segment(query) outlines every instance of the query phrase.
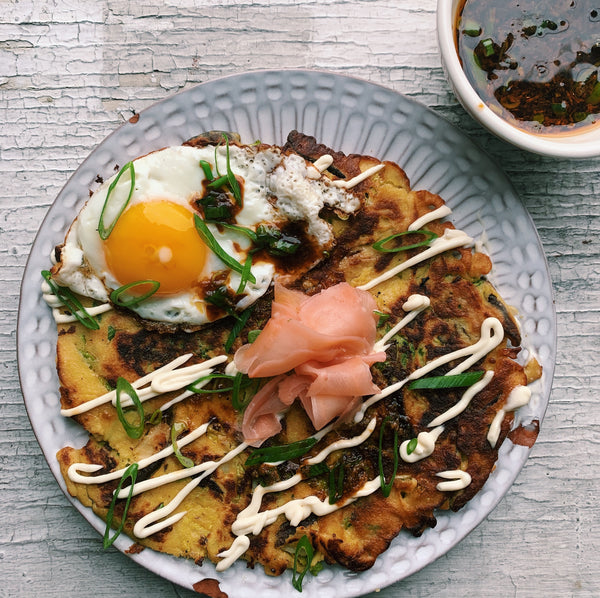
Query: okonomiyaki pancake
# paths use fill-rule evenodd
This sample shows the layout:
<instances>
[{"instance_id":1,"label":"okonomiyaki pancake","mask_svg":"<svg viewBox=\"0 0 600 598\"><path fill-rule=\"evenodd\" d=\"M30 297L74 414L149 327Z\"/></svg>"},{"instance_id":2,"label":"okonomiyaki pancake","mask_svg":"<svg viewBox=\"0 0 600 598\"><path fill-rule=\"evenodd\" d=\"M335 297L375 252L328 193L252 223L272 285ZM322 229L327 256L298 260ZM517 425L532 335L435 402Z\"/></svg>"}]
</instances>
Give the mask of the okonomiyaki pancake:
<instances>
[{"instance_id":1,"label":"okonomiyaki pancake","mask_svg":"<svg viewBox=\"0 0 600 598\"><path fill-rule=\"evenodd\" d=\"M474 250L472 240L452 226L443 199L427 191L414 191L400 166L371 157L338 153L294 131L281 151L318 165L326 182L354 181L349 191L359 202L356 210L325 206L319 214L331 227L333 239L318 257L285 271L285 256L279 256L275 283L245 311L231 312L201 326L159 325L119 305L95 316L99 327L93 330L74 320L58 324L57 360L63 415L73 417L90 435L84 448L65 447L57 455L69 492L115 528L122 524L134 551L146 547L202 563L207 558L223 570L238 558L263 566L268 575L279 575L289 568L316 573L325 564L338 564L355 572L368 569L402 529L417 535L436 523L436 509L459 509L481 489L494 467L499 448L511 428L514 410L529 400L527 384L542 374L534 360L525 366L517 361L522 339L512 311L486 277L492 266L489 256ZM347 347L359 344L354 335L342 349L328 343L327 374L332 379L347 362L361 366L337 381L340 387L358 370L369 373L368 392L312 395L306 381L322 364L314 357L273 375L270 360L306 342L297 331L308 327L313 335L344 323L346 304L356 300L373 331L368 350L351 354ZM141 407L114 404L121 378L139 391ZM163 374L165 367L172 373L197 369L196 377L178 386ZM305 319L286 333L281 313ZM191 144L205 146L211 140L201 136ZM331 404L339 406L329 420ZM334 305L323 306L330 295ZM116 533L107 527L106 539ZM143 394L153 384L156 392Z\"/></svg>"}]
</instances>

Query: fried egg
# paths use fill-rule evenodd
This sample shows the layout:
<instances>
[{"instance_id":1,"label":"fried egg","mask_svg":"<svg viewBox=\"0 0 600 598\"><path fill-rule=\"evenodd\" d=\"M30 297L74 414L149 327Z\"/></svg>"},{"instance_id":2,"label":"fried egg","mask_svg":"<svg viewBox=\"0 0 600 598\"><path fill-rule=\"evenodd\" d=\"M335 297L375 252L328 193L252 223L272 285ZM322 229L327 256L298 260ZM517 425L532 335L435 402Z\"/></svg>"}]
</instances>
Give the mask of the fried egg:
<instances>
[{"instance_id":1,"label":"fried egg","mask_svg":"<svg viewBox=\"0 0 600 598\"><path fill-rule=\"evenodd\" d=\"M267 291L274 278L285 276L291 269L312 267L334 243L331 227L319 214L325 205L348 214L358 209L360 202L352 193L334 186L312 165L296 154L287 154L273 146L186 146L168 147L136 159L100 186L92 195L70 227L64 242L56 251L57 262L52 271L55 281L77 293L101 302L109 302L113 291L127 285L149 280L158 282L156 293L129 308L145 319L172 324L201 325L249 306ZM293 255L276 255L258 246L252 237L263 226L278 231L295 230L294 241L301 249ZM251 258L251 281L242 284L246 276L239 267L227 263L199 232L195 218L201 219L222 252L242 266ZM222 221L206 217L206 202L225 203L229 215ZM219 186L217 180L228 174L235 177L241 192L236 200L230 178ZM104 239L98 231L104 227L110 231Z\"/></svg>"}]
</instances>

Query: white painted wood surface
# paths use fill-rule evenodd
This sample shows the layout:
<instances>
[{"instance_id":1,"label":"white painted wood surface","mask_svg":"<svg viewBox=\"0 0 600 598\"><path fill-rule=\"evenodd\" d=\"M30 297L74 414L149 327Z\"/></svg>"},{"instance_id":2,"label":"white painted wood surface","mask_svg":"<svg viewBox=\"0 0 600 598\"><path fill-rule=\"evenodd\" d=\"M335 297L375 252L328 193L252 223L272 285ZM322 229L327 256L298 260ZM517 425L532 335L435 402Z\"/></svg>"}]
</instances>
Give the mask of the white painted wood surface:
<instances>
[{"instance_id":1,"label":"white painted wood surface","mask_svg":"<svg viewBox=\"0 0 600 598\"><path fill-rule=\"evenodd\" d=\"M325 69L357 76L386 85L429 106L465 130L504 167L534 219L546 250L555 291L559 339L557 367L550 407L530 459L508 495L481 526L443 558L413 576L374 595L386 598L433 596L539 597L600 596L600 376L597 353L600 348L600 160L570 161L543 158L514 149L483 131L458 105L442 73L435 35L435 0L194 0L0 0L0 278L3 295L0 311L0 461L2 465L0 523L0 597L34 596L165 597L194 595L146 571L115 550L103 551L99 536L68 503L48 469L27 418L18 382L15 343L20 280L31 244L49 205L75 168L102 139L127 118L157 100L202 81L250 69L292 67Z\"/></svg>"}]
</instances>

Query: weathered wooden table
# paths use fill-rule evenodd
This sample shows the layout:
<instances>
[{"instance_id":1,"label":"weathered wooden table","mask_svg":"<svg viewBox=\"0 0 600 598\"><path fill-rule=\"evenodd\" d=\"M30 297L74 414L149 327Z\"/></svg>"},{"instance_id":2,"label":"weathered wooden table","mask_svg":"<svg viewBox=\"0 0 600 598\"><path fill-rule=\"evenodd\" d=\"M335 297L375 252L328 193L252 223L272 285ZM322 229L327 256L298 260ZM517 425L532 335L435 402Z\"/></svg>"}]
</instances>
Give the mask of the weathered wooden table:
<instances>
[{"instance_id":1,"label":"weathered wooden table","mask_svg":"<svg viewBox=\"0 0 600 598\"><path fill-rule=\"evenodd\" d=\"M557 367L549 409L531 456L511 490L486 521L455 548L427 568L377 594L383 597L418 596L555 597L600 595L600 406L600 373L598 363L600 344L600 160L574 161L547 159L514 149L485 132L459 107L442 73L435 34L435 0L224 0L219 3L207 0L103 0L1 0L0 5L0 276L3 293L0 315L0 450L2 467L0 523L0 596L97 596L161 597L193 595L140 567L115 550L103 551L98 535L67 501L50 473L27 418L18 381L15 343L20 281L31 244L49 205L80 162L113 129L149 104L195 84L227 74L263 68L317 68L358 76L394 89L429 106L468 133L504 168L534 219L546 251L555 292L559 336Z\"/></svg>"}]
</instances>

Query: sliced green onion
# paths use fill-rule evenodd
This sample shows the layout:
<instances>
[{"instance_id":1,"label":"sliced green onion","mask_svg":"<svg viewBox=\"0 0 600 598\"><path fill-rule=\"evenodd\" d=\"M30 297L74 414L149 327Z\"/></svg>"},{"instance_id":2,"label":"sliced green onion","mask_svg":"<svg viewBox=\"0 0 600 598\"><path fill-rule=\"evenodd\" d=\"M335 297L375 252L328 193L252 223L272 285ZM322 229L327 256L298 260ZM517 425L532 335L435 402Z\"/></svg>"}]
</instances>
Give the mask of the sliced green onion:
<instances>
[{"instance_id":1,"label":"sliced green onion","mask_svg":"<svg viewBox=\"0 0 600 598\"><path fill-rule=\"evenodd\" d=\"M493 39L488 38L481 41L482 46L484 51L484 55L485 57L489 57L495 54Z\"/></svg>"},{"instance_id":2,"label":"sliced green onion","mask_svg":"<svg viewBox=\"0 0 600 598\"><path fill-rule=\"evenodd\" d=\"M256 236L257 238L255 242L259 248L265 247L271 253L278 256L283 256L295 253L301 245L301 241L294 237L284 234L277 226L260 224L256 230Z\"/></svg>"},{"instance_id":3,"label":"sliced green onion","mask_svg":"<svg viewBox=\"0 0 600 598\"><path fill-rule=\"evenodd\" d=\"M214 254L231 269L241 274L243 273L244 266L224 251L222 247L218 243L206 224L196 213L194 216L195 225L198 232L204 242ZM257 283L254 275L250 273L248 279L252 284Z\"/></svg>"},{"instance_id":4,"label":"sliced green onion","mask_svg":"<svg viewBox=\"0 0 600 598\"><path fill-rule=\"evenodd\" d=\"M241 195L241 190L238 183L236 178L231 169L230 162L230 153L228 136L225 133L224 135L226 142L226 159L227 179L237 205L241 205L242 200Z\"/></svg>"},{"instance_id":5,"label":"sliced green onion","mask_svg":"<svg viewBox=\"0 0 600 598\"><path fill-rule=\"evenodd\" d=\"M391 314L387 314L378 310L374 310L375 315L379 316L378 317L377 328L379 328L384 325L387 320L389 319Z\"/></svg>"},{"instance_id":6,"label":"sliced green onion","mask_svg":"<svg viewBox=\"0 0 600 598\"><path fill-rule=\"evenodd\" d=\"M408 455L412 454L417 447L418 443L418 439L416 438L412 438L408 443L406 447L406 452Z\"/></svg>"},{"instance_id":7,"label":"sliced green onion","mask_svg":"<svg viewBox=\"0 0 600 598\"><path fill-rule=\"evenodd\" d=\"M156 409L148 419L148 423L151 425L157 425L162 419L162 417L163 413L161 409Z\"/></svg>"},{"instance_id":8,"label":"sliced green onion","mask_svg":"<svg viewBox=\"0 0 600 598\"><path fill-rule=\"evenodd\" d=\"M256 233L250 229L244 227L223 222L219 222L219 225L231 230L238 232L247 236L255 243L257 242L258 238Z\"/></svg>"},{"instance_id":9,"label":"sliced green onion","mask_svg":"<svg viewBox=\"0 0 600 598\"><path fill-rule=\"evenodd\" d=\"M329 473L330 469L328 465L323 462L322 462L309 466L308 474L308 478L316 477L325 473Z\"/></svg>"},{"instance_id":10,"label":"sliced green onion","mask_svg":"<svg viewBox=\"0 0 600 598\"><path fill-rule=\"evenodd\" d=\"M383 435L385 426L390 418L386 417L383 421L380 428L378 452L378 463L380 478L381 489L384 496L388 497L391 492L397 472L399 460L398 443L398 431L394 429L393 455L393 472L389 482L385 482L385 477L383 469Z\"/></svg>"},{"instance_id":11,"label":"sliced green onion","mask_svg":"<svg viewBox=\"0 0 600 598\"><path fill-rule=\"evenodd\" d=\"M600 103L600 82L596 82L596 83L591 93L587 98L587 102L594 105Z\"/></svg>"},{"instance_id":12,"label":"sliced green onion","mask_svg":"<svg viewBox=\"0 0 600 598\"><path fill-rule=\"evenodd\" d=\"M255 449L249 456L245 463L246 467L257 465L262 463L282 461L293 459L301 456L308 452L317 442L317 438L311 437L286 445L273 446Z\"/></svg>"},{"instance_id":13,"label":"sliced green onion","mask_svg":"<svg viewBox=\"0 0 600 598\"><path fill-rule=\"evenodd\" d=\"M485 372L481 371L477 371L475 372L468 372L456 375L436 376L418 379L411 382L408 387L411 389L445 389L471 386L482 378Z\"/></svg>"},{"instance_id":14,"label":"sliced green onion","mask_svg":"<svg viewBox=\"0 0 600 598\"><path fill-rule=\"evenodd\" d=\"M117 379L116 394L116 408L118 417L128 436L134 439L138 439L143 435L145 422L144 419L144 410L141 402L135 390L128 381L121 377ZM137 425L131 425L127 420L121 404L121 396L123 392L132 400L137 411L139 421Z\"/></svg>"},{"instance_id":15,"label":"sliced green onion","mask_svg":"<svg viewBox=\"0 0 600 598\"><path fill-rule=\"evenodd\" d=\"M136 462L127 467L123 474L115 491L107 513L106 526L103 538L103 547L106 549L111 546L122 531L126 521L126 517L131 499L133 495L133 490L139 466ZM114 515L114 510L117 499L123 485L127 479L130 479L130 485L128 497L127 497L120 524L116 530L114 535L110 538L110 531Z\"/></svg>"},{"instance_id":16,"label":"sliced green onion","mask_svg":"<svg viewBox=\"0 0 600 598\"><path fill-rule=\"evenodd\" d=\"M176 457L182 466L186 468L190 468L194 466L194 462L189 458L183 455L180 450L177 444L177 437L180 432L185 428L185 424L181 422L175 422L171 428L171 442L174 453Z\"/></svg>"},{"instance_id":17,"label":"sliced green onion","mask_svg":"<svg viewBox=\"0 0 600 598\"><path fill-rule=\"evenodd\" d=\"M157 292L160 286L160 282L153 280L141 280L126 284L111 292L110 299L114 304L119 306L129 308L137 305ZM121 296L129 290L143 285L150 285L150 290L138 296L133 296L123 299Z\"/></svg>"},{"instance_id":18,"label":"sliced green onion","mask_svg":"<svg viewBox=\"0 0 600 598\"><path fill-rule=\"evenodd\" d=\"M116 329L111 325L109 325L107 331L107 337L108 341L112 341L116 334Z\"/></svg>"},{"instance_id":19,"label":"sliced green onion","mask_svg":"<svg viewBox=\"0 0 600 598\"><path fill-rule=\"evenodd\" d=\"M218 189L228 183L228 178L225 174L207 184L207 188L214 189Z\"/></svg>"},{"instance_id":20,"label":"sliced green onion","mask_svg":"<svg viewBox=\"0 0 600 598\"><path fill-rule=\"evenodd\" d=\"M89 329L97 331L100 327L96 318L89 314L81 303L69 288L58 285L51 277L51 272L47 270L43 270L41 274L48 284L52 292L68 309L75 318L83 325Z\"/></svg>"},{"instance_id":21,"label":"sliced green onion","mask_svg":"<svg viewBox=\"0 0 600 598\"><path fill-rule=\"evenodd\" d=\"M298 542L295 549L292 576L292 585L297 591L302 592L302 582L307 571L309 571L314 554L314 550L307 536L303 535ZM300 573L299 571L300 560L305 560L305 564L303 569Z\"/></svg>"},{"instance_id":22,"label":"sliced green onion","mask_svg":"<svg viewBox=\"0 0 600 598\"><path fill-rule=\"evenodd\" d=\"M224 350L228 353L231 349L235 340L239 335L241 331L246 324L254 309L255 305L245 310L237 317L233 325L224 345Z\"/></svg>"},{"instance_id":23,"label":"sliced green onion","mask_svg":"<svg viewBox=\"0 0 600 598\"><path fill-rule=\"evenodd\" d=\"M252 260L252 255L249 253L245 261L241 275L240 283L236 291L237 294L241 294L245 289L247 283L251 274Z\"/></svg>"},{"instance_id":24,"label":"sliced green onion","mask_svg":"<svg viewBox=\"0 0 600 598\"><path fill-rule=\"evenodd\" d=\"M257 329L249 331L247 337L248 343L253 343L257 339L261 332L261 330L260 329Z\"/></svg>"},{"instance_id":25,"label":"sliced green onion","mask_svg":"<svg viewBox=\"0 0 600 598\"><path fill-rule=\"evenodd\" d=\"M329 470L328 486L329 494L329 504L334 504L343 497L343 485L345 473L345 467L343 463L339 463L335 468Z\"/></svg>"},{"instance_id":26,"label":"sliced green onion","mask_svg":"<svg viewBox=\"0 0 600 598\"><path fill-rule=\"evenodd\" d=\"M198 379L188 386L187 390L191 391L197 394L207 394L227 392L233 390L233 385L235 377L226 374L212 373ZM217 388L207 389L202 386L202 383L208 380L214 380L212 379L223 380L227 380L231 382L231 386L226 386Z\"/></svg>"},{"instance_id":27,"label":"sliced green onion","mask_svg":"<svg viewBox=\"0 0 600 598\"><path fill-rule=\"evenodd\" d=\"M211 182L214 178L210 164L206 161L205 160L201 160L200 159L199 164L202 169L206 179Z\"/></svg>"},{"instance_id":28,"label":"sliced green onion","mask_svg":"<svg viewBox=\"0 0 600 598\"><path fill-rule=\"evenodd\" d=\"M422 230L407 231L391 235L383 239L376 242L372 246L375 250L386 253L393 253L403 251L428 245L433 240L439 236L431 231L420 229ZM383 246L395 239L410 234L418 234L423 235L427 238L421 242L394 248L386 248Z\"/></svg>"},{"instance_id":29,"label":"sliced green onion","mask_svg":"<svg viewBox=\"0 0 600 598\"><path fill-rule=\"evenodd\" d=\"M132 196L135 186L135 170L132 162L131 161L123 166L109 187L107 193L101 212L98 225L98 233L102 240L106 240L111 233L116 223L128 204ZM113 191L121 177L126 170L129 170L130 174L130 188L127 198L121 206L116 216L110 225L106 228L104 221L104 215Z\"/></svg>"},{"instance_id":30,"label":"sliced green onion","mask_svg":"<svg viewBox=\"0 0 600 598\"><path fill-rule=\"evenodd\" d=\"M231 398L232 406L239 411L243 411L252 399L260 384L260 379L251 380L247 375L239 371L234 378L232 393ZM246 389L253 384L255 385L254 392L250 393L243 399L241 397L241 391Z\"/></svg>"}]
</instances>

